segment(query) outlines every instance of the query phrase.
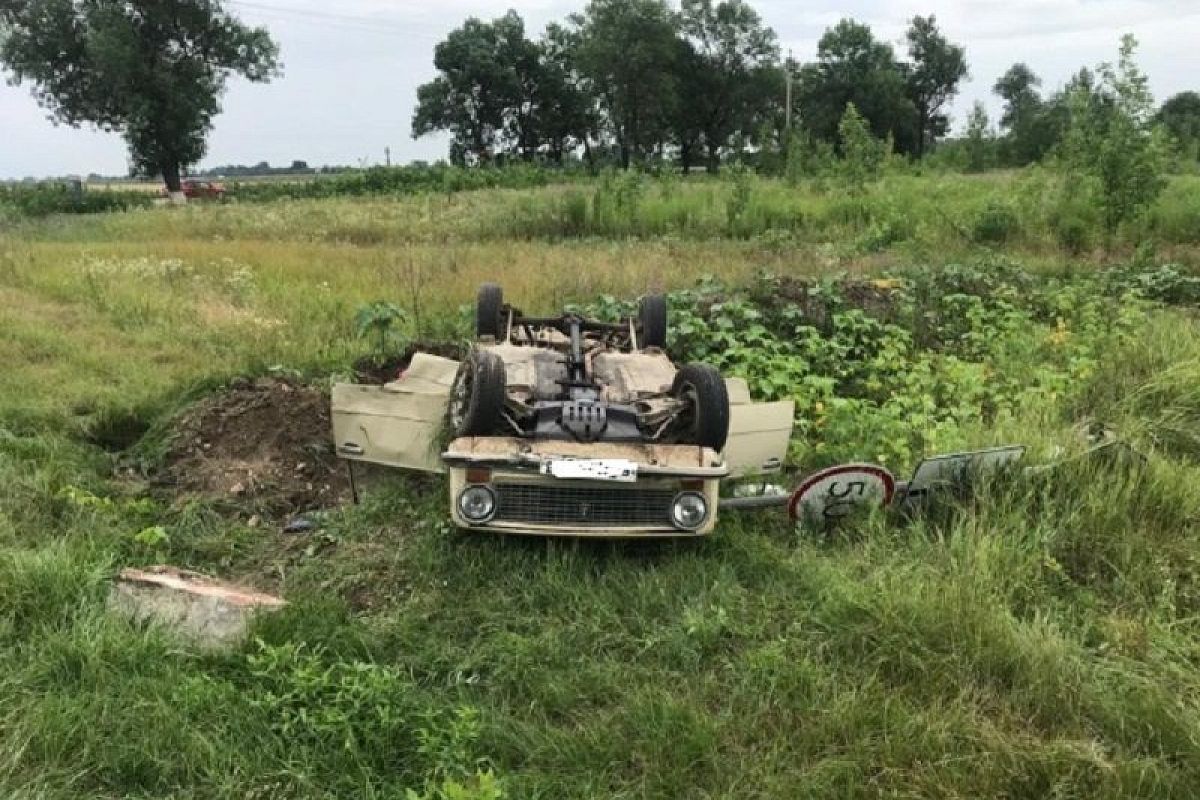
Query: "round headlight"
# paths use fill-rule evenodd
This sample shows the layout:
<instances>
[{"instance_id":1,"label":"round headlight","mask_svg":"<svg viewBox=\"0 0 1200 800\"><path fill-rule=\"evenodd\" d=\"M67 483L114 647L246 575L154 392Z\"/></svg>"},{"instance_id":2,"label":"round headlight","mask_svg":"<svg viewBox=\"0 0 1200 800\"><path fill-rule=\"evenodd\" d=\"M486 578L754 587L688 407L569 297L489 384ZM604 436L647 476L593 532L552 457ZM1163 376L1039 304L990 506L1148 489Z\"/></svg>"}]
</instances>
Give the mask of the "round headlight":
<instances>
[{"instance_id":1,"label":"round headlight","mask_svg":"<svg viewBox=\"0 0 1200 800\"><path fill-rule=\"evenodd\" d=\"M696 530L704 524L708 517L708 504L703 495L693 492L685 492L676 496L672 504L671 511L672 520L676 527L686 530Z\"/></svg>"},{"instance_id":2,"label":"round headlight","mask_svg":"<svg viewBox=\"0 0 1200 800\"><path fill-rule=\"evenodd\" d=\"M459 496L458 503L459 511L468 522L476 524L482 524L492 519L496 511L496 498L494 492L486 486L475 485L467 487Z\"/></svg>"}]
</instances>

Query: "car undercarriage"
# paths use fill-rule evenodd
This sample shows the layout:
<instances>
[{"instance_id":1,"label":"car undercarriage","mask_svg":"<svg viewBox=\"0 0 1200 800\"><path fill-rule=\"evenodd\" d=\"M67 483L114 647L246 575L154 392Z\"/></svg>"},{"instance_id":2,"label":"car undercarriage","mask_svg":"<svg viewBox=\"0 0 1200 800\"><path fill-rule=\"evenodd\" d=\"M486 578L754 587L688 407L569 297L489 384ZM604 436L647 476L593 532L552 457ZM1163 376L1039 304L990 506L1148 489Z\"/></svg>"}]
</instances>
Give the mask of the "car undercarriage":
<instances>
[{"instance_id":1,"label":"car undercarriage","mask_svg":"<svg viewBox=\"0 0 1200 800\"><path fill-rule=\"evenodd\" d=\"M697 363L676 368L664 351L666 332L666 300L657 294L642 299L637 315L615 323L593 321L572 313L556 317L531 317L504 303L498 286L482 287L477 304L477 343L460 369L451 393L449 423L457 436L501 436L578 442L688 444L722 450L729 431L729 398L723 378L713 367Z\"/></svg>"}]
</instances>

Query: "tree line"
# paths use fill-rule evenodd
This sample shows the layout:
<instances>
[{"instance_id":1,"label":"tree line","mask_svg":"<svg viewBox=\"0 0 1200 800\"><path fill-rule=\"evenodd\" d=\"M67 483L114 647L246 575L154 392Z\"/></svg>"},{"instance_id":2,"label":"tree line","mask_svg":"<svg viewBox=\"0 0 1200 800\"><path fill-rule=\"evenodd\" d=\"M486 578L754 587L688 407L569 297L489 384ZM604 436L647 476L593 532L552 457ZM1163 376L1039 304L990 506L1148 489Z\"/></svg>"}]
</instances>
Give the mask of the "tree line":
<instances>
[{"instance_id":1,"label":"tree line","mask_svg":"<svg viewBox=\"0 0 1200 800\"><path fill-rule=\"evenodd\" d=\"M537 40L530 39L521 16L513 10L489 23L472 17L437 45L433 59L439 76L419 88L413 136L444 130L451 134L451 159L457 163L486 164L513 158L559 161L578 151L588 161L608 155L624 166L673 153L685 168L703 164L714 170L728 152L782 146L791 123L813 136L834 144L847 104L853 103L878 138L890 138L898 152L919 157L949 127L945 107L967 73L965 50L942 35L933 16L912 18L906 36L907 52L903 58L862 24L846 19L821 37L816 61L803 65L782 61L777 35L745 0L682 0L678 12L662 0L592 0L582 12L550 25ZM793 114L787 114L785 86L790 71L795 83Z\"/></svg>"},{"instance_id":2,"label":"tree line","mask_svg":"<svg viewBox=\"0 0 1200 800\"><path fill-rule=\"evenodd\" d=\"M933 16L910 19L901 54L862 23L842 19L820 38L815 59L803 64L782 58L776 34L745 0L681 0L678 11L664 0L590 0L586 7L532 39L516 11L489 22L471 18L435 47L436 78L420 87L411 131L417 136L444 130L451 135L450 161L464 166L515 160L560 163L572 159L625 166L666 159L714 170L730 156L757 157L760 165L820 164L850 151L868 170L891 152L918 159L945 142L950 126L947 108L968 72L965 49L944 36ZM0 0L0 63L13 83L31 83L35 97L55 121L74 126L89 124L124 135L134 175L161 175L169 190L178 191L183 170L201 161L229 77L266 82L280 74L278 48L266 28L246 26L219 0ZM979 103L967 120L966 133L953 142L967 169L1027 164L1064 151L1070 132L1084 117L1112 121L1112 110L1130 106L1095 71L1081 70L1060 90L1044 96L1038 76L1025 64L1015 64L993 86L1005 105L997 134ZM1185 91L1163 103L1145 123L1169 138L1178 153L1200 157L1200 94Z\"/></svg>"},{"instance_id":3,"label":"tree line","mask_svg":"<svg viewBox=\"0 0 1200 800\"><path fill-rule=\"evenodd\" d=\"M969 71L965 48L947 38L932 15L909 20L902 54L861 23L847 18L828 29L819 41L815 60L803 64L782 58L776 34L745 0L682 0L677 11L664 0L591 0L583 10L531 39L521 16L514 10L490 22L471 17L434 48L435 79L419 87L412 128L415 138L442 130L451 134L450 159L459 165L495 164L514 159L560 162L578 155L589 163L632 164L670 158L686 169L702 164L712 171L731 154L843 152L847 113L859 116L870 134L902 157L921 158L946 139L951 128L947 109ZM1040 78L1024 63L1016 63L992 87L1005 106L996 132L978 102L956 142L968 169L1023 165L1040 161L1060 145L1071 123L1070 98L1084 92L1105 104L1093 71L1084 68L1059 90L1043 97ZM1186 91L1163 104L1157 118L1186 154L1200 154L1200 95Z\"/></svg>"},{"instance_id":4,"label":"tree line","mask_svg":"<svg viewBox=\"0 0 1200 800\"><path fill-rule=\"evenodd\" d=\"M1086 98L1084 104L1100 115L1113 111L1116 99L1091 68L1081 68L1058 90L1043 95L1041 78L1025 63L1019 62L1010 67L993 85L992 92L1004 101L997 130L993 130L982 102L976 102L967 119L963 137L956 143L966 152L962 164L972 172L996 166L1024 166L1041 161L1053 154L1061 153L1074 119L1072 108L1078 98ZM1200 93L1184 90L1168 99L1152 113L1151 120L1169 140L1177 157L1193 162L1200 158Z\"/></svg>"}]
</instances>

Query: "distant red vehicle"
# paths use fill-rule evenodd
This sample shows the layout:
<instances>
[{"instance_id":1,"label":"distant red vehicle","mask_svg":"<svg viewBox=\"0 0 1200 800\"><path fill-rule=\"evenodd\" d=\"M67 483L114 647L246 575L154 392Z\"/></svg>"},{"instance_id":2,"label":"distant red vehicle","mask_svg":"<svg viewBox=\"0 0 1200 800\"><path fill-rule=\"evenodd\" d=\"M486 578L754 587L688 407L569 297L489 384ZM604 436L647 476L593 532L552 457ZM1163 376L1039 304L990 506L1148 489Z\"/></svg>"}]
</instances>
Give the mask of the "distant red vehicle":
<instances>
[{"instance_id":1,"label":"distant red vehicle","mask_svg":"<svg viewBox=\"0 0 1200 800\"><path fill-rule=\"evenodd\" d=\"M226 196L226 188L223 183L199 179L184 179L181 183L181 188L187 200L224 200ZM160 196L166 197L168 193L164 187L159 191Z\"/></svg>"}]
</instances>

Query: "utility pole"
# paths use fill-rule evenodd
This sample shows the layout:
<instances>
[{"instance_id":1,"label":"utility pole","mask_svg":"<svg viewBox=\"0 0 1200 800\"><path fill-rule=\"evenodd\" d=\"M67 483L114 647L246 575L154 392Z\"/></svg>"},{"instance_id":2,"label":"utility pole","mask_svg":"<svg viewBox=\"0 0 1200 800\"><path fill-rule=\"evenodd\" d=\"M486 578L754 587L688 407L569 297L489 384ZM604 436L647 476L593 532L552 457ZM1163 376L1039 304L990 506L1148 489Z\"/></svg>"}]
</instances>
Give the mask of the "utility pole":
<instances>
[{"instance_id":1,"label":"utility pole","mask_svg":"<svg viewBox=\"0 0 1200 800\"><path fill-rule=\"evenodd\" d=\"M790 140L792 121L793 85L792 51L789 49L787 59L785 63L786 79L785 129L788 139Z\"/></svg>"},{"instance_id":2,"label":"utility pole","mask_svg":"<svg viewBox=\"0 0 1200 800\"><path fill-rule=\"evenodd\" d=\"M391 163L390 146L385 146L385 162L387 167L391 167Z\"/></svg>"}]
</instances>

